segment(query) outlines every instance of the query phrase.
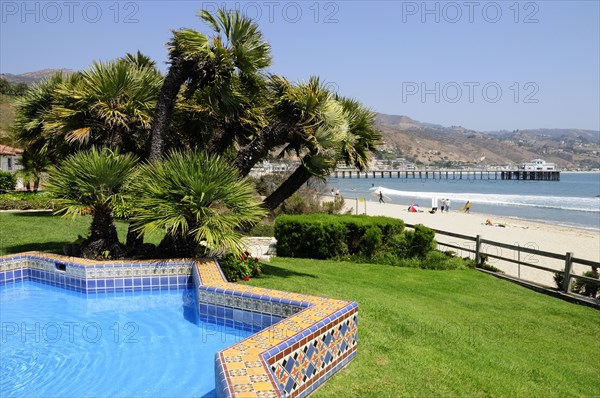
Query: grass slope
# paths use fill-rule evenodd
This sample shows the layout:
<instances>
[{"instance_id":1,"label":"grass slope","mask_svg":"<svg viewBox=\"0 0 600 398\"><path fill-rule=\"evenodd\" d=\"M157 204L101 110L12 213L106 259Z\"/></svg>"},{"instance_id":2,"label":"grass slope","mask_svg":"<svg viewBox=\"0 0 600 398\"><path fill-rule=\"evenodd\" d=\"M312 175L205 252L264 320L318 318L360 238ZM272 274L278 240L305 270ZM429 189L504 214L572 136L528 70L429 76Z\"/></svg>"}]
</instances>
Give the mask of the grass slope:
<instances>
[{"instance_id":1,"label":"grass slope","mask_svg":"<svg viewBox=\"0 0 600 398\"><path fill-rule=\"evenodd\" d=\"M310 260L275 258L267 268L265 277L251 280L252 285L316 295L323 295L359 302L359 345L357 357L350 365L315 393L315 397L475 396L597 396L600 391L600 379L598 375L600 312L536 293L515 285L472 270L458 271L431 271L376 265Z\"/></svg>"},{"instance_id":2,"label":"grass slope","mask_svg":"<svg viewBox=\"0 0 600 398\"><path fill-rule=\"evenodd\" d=\"M0 212L0 255L30 251L38 251L62 254L62 247L77 240L79 236L88 237L92 217L80 217L76 218L52 216L49 212ZM120 240L125 242L127 231L127 223L117 221L117 229Z\"/></svg>"}]
</instances>

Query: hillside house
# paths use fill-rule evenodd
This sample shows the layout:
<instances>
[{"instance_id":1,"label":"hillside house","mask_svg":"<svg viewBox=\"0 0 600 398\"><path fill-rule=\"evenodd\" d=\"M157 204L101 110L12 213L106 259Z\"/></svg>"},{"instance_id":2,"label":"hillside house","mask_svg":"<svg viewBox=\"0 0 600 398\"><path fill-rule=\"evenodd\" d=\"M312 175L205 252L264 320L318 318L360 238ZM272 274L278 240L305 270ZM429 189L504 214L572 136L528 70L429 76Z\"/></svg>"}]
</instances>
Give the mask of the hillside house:
<instances>
[{"instance_id":1,"label":"hillside house","mask_svg":"<svg viewBox=\"0 0 600 398\"><path fill-rule=\"evenodd\" d=\"M18 148L14 148L6 145L0 145L0 170L6 172L14 173L22 168L21 163L22 158L23 150Z\"/></svg>"}]
</instances>

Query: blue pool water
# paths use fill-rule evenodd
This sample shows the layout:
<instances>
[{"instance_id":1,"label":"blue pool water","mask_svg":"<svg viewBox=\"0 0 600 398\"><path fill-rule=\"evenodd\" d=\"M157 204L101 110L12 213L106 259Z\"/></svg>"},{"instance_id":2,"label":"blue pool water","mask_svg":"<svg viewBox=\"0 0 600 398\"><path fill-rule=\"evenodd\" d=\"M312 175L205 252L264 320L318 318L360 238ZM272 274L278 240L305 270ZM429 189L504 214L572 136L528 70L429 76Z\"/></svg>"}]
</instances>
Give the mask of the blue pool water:
<instances>
[{"instance_id":1,"label":"blue pool water","mask_svg":"<svg viewBox=\"0 0 600 398\"><path fill-rule=\"evenodd\" d=\"M237 330L198 321L193 290L84 295L29 281L0 287L0 397L214 397L214 356L216 352L248 336L250 332Z\"/></svg>"}]
</instances>

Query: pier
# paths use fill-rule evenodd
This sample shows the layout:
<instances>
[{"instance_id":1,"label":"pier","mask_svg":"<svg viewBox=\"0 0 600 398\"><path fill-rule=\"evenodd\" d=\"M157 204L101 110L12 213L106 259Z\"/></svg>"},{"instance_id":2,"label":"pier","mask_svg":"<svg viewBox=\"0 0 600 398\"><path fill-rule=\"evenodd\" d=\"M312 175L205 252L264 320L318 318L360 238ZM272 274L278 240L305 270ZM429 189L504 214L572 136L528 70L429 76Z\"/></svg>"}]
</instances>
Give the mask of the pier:
<instances>
[{"instance_id":1,"label":"pier","mask_svg":"<svg viewBox=\"0 0 600 398\"><path fill-rule=\"evenodd\" d=\"M457 170L445 169L435 170L431 169L427 170L400 170L396 169L382 170L373 170L360 172L356 170L346 169L345 170L337 169L332 172L331 177L340 178L390 178L454 180L504 180L527 181L560 181L560 171L518 170Z\"/></svg>"}]
</instances>

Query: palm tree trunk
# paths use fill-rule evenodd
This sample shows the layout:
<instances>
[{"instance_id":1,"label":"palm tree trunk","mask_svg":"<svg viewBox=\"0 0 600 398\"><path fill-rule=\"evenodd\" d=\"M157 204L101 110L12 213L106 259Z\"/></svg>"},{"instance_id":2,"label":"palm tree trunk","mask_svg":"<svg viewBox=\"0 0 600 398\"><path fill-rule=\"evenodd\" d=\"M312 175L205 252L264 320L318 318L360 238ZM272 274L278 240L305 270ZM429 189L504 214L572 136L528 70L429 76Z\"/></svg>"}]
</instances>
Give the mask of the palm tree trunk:
<instances>
[{"instance_id":1,"label":"palm tree trunk","mask_svg":"<svg viewBox=\"0 0 600 398\"><path fill-rule=\"evenodd\" d=\"M139 252L142 247L144 242L144 238L137 233L134 229L134 225L130 221L128 228L126 239L126 248L129 255L134 255L139 254Z\"/></svg>"},{"instance_id":2,"label":"palm tree trunk","mask_svg":"<svg viewBox=\"0 0 600 398\"><path fill-rule=\"evenodd\" d=\"M286 143L291 133L291 127L288 122L278 121L266 127L247 145L239 149L238 153L234 161L234 165L240 172L241 176L247 176L254 165L259 161L264 159L271 150Z\"/></svg>"},{"instance_id":3,"label":"palm tree trunk","mask_svg":"<svg viewBox=\"0 0 600 398\"><path fill-rule=\"evenodd\" d=\"M91 242L102 240L106 241L106 246L111 246L119 243L113 216L111 209L97 208L94 210L92 223L90 229L91 234L89 240Z\"/></svg>"},{"instance_id":4,"label":"palm tree trunk","mask_svg":"<svg viewBox=\"0 0 600 398\"><path fill-rule=\"evenodd\" d=\"M215 132L208 142L207 147L207 152L213 154L218 155L222 155L230 146L234 142L236 132L234 126L226 126L222 130Z\"/></svg>"},{"instance_id":5,"label":"palm tree trunk","mask_svg":"<svg viewBox=\"0 0 600 398\"><path fill-rule=\"evenodd\" d=\"M306 167L302 163L286 180L270 195L263 201L263 207L271 211L275 209L280 205L295 192L313 176Z\"/></svg>"},{"instance_id":6,"label":"palm tree trunk","mask_svg":"<svg viewBox=\"0 0 600 398\"><path fill-rule=\"evenodd\" d=\"M190 76L193 69L193 62L182 60L174 60L169 69L158 96L152 128L151 137L151 145L149 159L154 160L160 159L163 155L165 138L167 136L177 97L182 85Z\"/></svg>"}]
</instances>

